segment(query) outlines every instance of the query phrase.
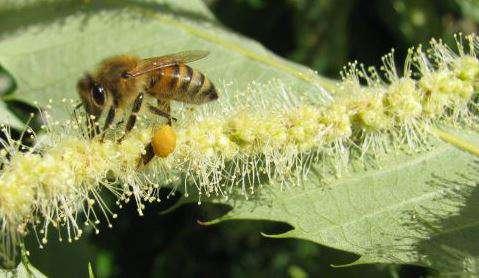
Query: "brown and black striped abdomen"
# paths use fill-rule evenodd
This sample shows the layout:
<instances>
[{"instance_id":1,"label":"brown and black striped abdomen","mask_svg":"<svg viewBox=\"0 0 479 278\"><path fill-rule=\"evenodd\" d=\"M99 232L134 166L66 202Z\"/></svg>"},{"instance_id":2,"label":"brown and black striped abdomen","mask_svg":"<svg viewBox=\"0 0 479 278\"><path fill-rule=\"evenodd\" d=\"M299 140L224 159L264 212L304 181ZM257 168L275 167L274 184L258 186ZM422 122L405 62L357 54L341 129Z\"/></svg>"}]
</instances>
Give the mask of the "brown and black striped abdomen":
<instances>
[{"instance_id":1,"label":"brown and black striped abdomen","mask_svg":"<svg viewBox=\"0 0 479 278\"><path fill-rule=\"evenodd\" d=\"M151 89L150 94L160 99L173 100L188 103L199 104L211 101L217 99L218 97L215 87L202 73L184 64L179 64L162 68L153 74L152 74L150 83Z\"/></svg>"}]
</instances>

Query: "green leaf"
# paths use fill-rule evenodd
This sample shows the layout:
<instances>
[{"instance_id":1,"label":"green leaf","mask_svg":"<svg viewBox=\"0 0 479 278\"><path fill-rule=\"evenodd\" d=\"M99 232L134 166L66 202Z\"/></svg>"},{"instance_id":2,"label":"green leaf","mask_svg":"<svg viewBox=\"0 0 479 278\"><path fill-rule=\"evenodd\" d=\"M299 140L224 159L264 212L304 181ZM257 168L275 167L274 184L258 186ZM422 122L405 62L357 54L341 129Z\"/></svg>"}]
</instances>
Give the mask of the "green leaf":
<instances>
[{"instance_id":1,"label":"green leaf","mask_svg":"<svg viewBox=\"0 0 479 278\"><path fill-rule=\"evenodd\" d=\"M19 120L7 107L6 103L2 101L0 101L0 123L5 124L12 127L17 129L21 129L24 127L24 123Z\"/></svg>"},{"instance_id":2,"label":"green leaf","mask_svg":"<svg viewBox=\"0 0 479 278\"><path fill-rule=\"evenodd\" d=\"M38 101L40 105L47 105L49 99L58 102L65 98L77 98L75 87L78 79L87 71L93 69L96 64L106 57L122 53L137 54L144 57L157 56L182 50L200 49L211 51L208 58L194 64L217 84L233 81L238 90L244 90L253 80L264 83L277 78L293 86L296 91L320 91L319 85L332 87L332 82L319 77L309 69L286 61L276 56L257 43L226 31L214 20L201 1L85 1L46 1L32 5L10 4L0 9L0 26L4 27L0 35L0 64L16 78L17 90L12 97L31 103ZM53 116L67 116L64 110L56 109Z\"/></svg>"},{"instance_id":3,"label":"green leaf","mask_svg":"<svg viewBox=\"0 0 479 278\"><path fill-rule=\"evenodd\" d=\"M293 230L277 235L265 235L276 238L296 238L310 241L361 255L359 260L350 264L377 263L400 263L425 265L444 271L464 272L463 262L479 256L479 246L476 239L479 232L479 215L471 211L478 211L479 195L470 193L477 190L477 184L479 180L479 168L477 158L448 144L438 142L430 151L412 155L390 155L382 162L379 169L355 172L322 186L318 177L311 175L302 187L293 187L282 190L278 184L265 187L256 198L246 201L234 200L231 204L233 210L214 222L237 220L271 220L287 222L293 226ZM479 142L479 134L468 134L470 142ZM454 258L447 252L448 248L457 251Z\"/></svg>"},{"instance_id":4,"label":"green leaf","mask_svg":"<svg viewBox=\"0 0 479 278\"><path fill-rule=\"evenodd\" d=\"M473 0L456 0L457 4L460 6L462 11L467 17L476 22L479 22L479 4L477 1Z\"/></svg>"},{"instance_id":5,"label":"green leaf","mask_svg":"<svg viewBox=\"0 0 479 278\"><path fill-rule=\"evenodd\" d=\"M0 7L0 64L13 75L17 83L17 89L10 97L33 104L37 100L42 107L52 98L56 109L62 98L76 98L75 85L79 77L105 57L121 53L132 53L147 57L191 49L210 50L211 56L194 64L218 84L233 83L235 90L245 90L251 82L266 83L278 79L298 93L322 94L322 87L334 91L334 82L318 76L309 69L277 57L257 43L232 33L221 27L201 1L112 1L4 1ZM478 203L474 188L478 179L477 162L473 156L444 143L437 142L431 151L407 155L391 153L381 161L379 169L360 170L356 169L349 174L327 183L315 176L313 171L303 186L291 186L283 190L277 184L265 185L259 194L248 200L242 197L229 201L217 201L229 204L234 208L220 220L255 219L288 222L295 230L273 237L294 237L362 255L361 259L354 263L416 263L444 269L443 257L450 263L450 256L441 257L441 254L467 254L461 258L475 258L479 250L475 237L478 233L478 215L470 213ZM66 109L53 110L55 117L67 117ZM475 142L479 141L479 135L460 132Z\"/></svg>"},{"instance_id":6,"label":"green leaf","mask_svg":"<svg viewBox=\"0 0 479 278\"><path fill-rule=\"evenodd\" d=\"M16 116L16 115L9 110L6 102L4 101L9 98L9 93L16 87L10 75L5 72L1 66L0 68L0 123L5 124L17 129L23 129L24 125Z\"/></svg>"}]
</instances>

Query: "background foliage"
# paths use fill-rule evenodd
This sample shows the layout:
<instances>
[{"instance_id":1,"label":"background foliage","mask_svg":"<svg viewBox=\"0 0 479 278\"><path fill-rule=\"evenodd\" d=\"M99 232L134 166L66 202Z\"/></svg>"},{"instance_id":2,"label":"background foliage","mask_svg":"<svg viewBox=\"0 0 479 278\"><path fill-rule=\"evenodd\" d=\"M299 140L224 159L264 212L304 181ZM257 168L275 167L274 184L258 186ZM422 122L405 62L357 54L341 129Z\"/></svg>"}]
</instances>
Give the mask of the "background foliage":
<instances>
[{"instance_id":1,"label":"background foliage","mask_svg":"<svg viewBox=\"0 0 479 278\"><path fill-rule=\"evenodd\" d=\"M356 259L354 255L322 247L316 244L300 240L263 238L257 231L275 232L289 229L283 224L274 224L257 221L242 221L228 222L206 227L198 225L196 220L221 214L226 208L219 206L184 206L166 215L158 215L158 210L167 208L174 200L159 206L150 206L142 219L138 217L133 206L124 210L113 230L87 238L68 246L50 241L47 252L37 250L33 242L32 263L50 277L70 276L74 273L85 278L87 274L87 265L90 260L98 277L119 276L148 276L155 277L160 275L199 276L277 276L281 277L330 276L416 276L428 273L427 269L411 266L373 265L342 268L332 268L330 264L348 263ZM219 0L207 2L217 18L228 27L256 39L272 50L281 55L312 67L321 73L336 78L340 67L349 61L356 59L369 64L378 64L380 56L395 47L400 57L409 46L427 41L431 36L449 38L450 34L457 31L470 32L476 30L479 22L479 8L474 1L382 0L371 1L331 0L314 1L300 0L263 1L259 0ZM13 90L6 79L2 81L6 90ZM7 101L12 111L20 104Z\"/></svg>"}]
</instances>

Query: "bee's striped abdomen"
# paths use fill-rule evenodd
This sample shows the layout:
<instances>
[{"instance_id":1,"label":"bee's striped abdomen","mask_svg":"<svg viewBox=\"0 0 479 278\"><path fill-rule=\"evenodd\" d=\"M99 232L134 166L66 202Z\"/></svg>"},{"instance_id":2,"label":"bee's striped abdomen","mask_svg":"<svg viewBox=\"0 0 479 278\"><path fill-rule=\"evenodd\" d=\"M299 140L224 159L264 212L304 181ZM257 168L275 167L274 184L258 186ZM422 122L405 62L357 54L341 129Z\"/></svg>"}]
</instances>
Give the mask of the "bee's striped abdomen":
<instances>
[{"instance_id":1,"label":"bee's striped abdomen","mask_svg":"<svg viewBox=\"0 0 479 278\"><path fill-rule=\"evenodd\" d=\"M181 66L180 64L180 73L182 77L181 80L179 88L180 93L181 92L187 92L189 88L189 86L193 77L193 74L194 72L192 68L188 66L182 64Z\"/></svg>"},{"instance_id":2,"label":"bee's striped abdomen","mask_svg":"<svg viewBox=\"0 0 479 278\"><path fill-rule=\"evenodd\" d=\"M171 66L172 70L172 74L171 74L168 86L168 88L166 88L170 91L176 91L179 85L181 79L180 70L180 65L175 65Z\"/></svg>"},{"instance_id":3,"label":"bee's striped abdomen","mask_svg":"<svg viewBox=\"0 0 479 278\"><path fill-rule=\"evenodd\" d=\"M193 70L193 73L188 90L186 92L189 97L193 98L197 96L197 94L199 94L204 84L206 79L204 75L200 72L195 70Z\"/></svg>"},{"instance_id":4,"label":"bee's striped abdomen","mask_svg":"<svg viewBox=\"0 0 479 278\"><path fill-rule=\"evenodd\" d=\"M187 103L200 104L211 100L206 94L216 93L215 89L211 82L200 72L184 64L178 64L162 68L151 79L154 84L151 90L153 95L159 98L173 100Z\"/></svg>"}]
</instances>

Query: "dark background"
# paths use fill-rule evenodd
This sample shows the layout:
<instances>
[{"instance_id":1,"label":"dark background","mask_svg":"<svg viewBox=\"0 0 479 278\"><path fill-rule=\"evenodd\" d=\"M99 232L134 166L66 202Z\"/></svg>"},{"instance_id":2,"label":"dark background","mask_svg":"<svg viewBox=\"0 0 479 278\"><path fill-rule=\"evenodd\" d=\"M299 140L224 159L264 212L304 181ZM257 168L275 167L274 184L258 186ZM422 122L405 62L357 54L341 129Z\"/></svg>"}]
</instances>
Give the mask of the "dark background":
<instances>
[{"instance_id":1,"label":"dark background","mask_svg":"<svg viewBox=\"0 0 479 278\"><path fill-rule=\"evenodd\" d=\"M270 239L262 237L259 232L275 233L289 228L286 224L255 221L234 221L212 226L200 226L196 221L225 211L225 207L187 205L165 215L159 215L157 210L166 208L175 201L171 200L161 205L148 206L144 217L139 217L132 206L121 211L117 222L112 230L105 227L100 235L85 236L83 240L67 246L51 240L46 251L41 251L33 245L31 259L34 265L50 277L86 277L89 260L97 277L315 277L418 277L433 274L430 270L413 266L383 265L371 265L337 268L330 266L352 262L358 256L326 248L310 242L287 239ZM371 65L378 65L381 56L394 47L399 58L404 56L408 47L421 43L425 43L432 37L439 37L452 43L452 33L461 31L465 33L477 31L479 19L479 6L476 1L446 0L231 0L211 0L206 2L220 21L229 28L259 41L276 53L292 60L309 66L326 76L338 78L340 68L349 61L356 60Z\"/></svg>"}]
</instances>

